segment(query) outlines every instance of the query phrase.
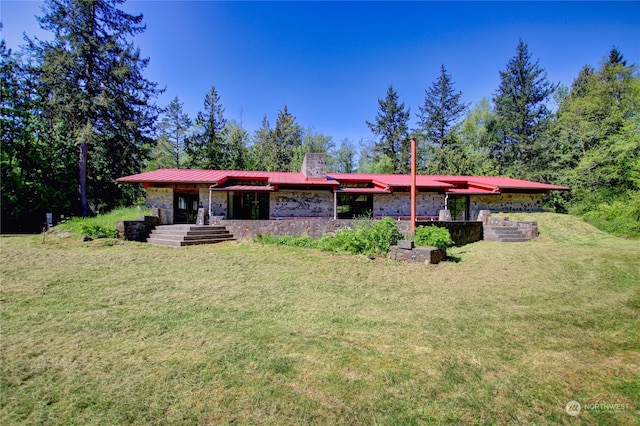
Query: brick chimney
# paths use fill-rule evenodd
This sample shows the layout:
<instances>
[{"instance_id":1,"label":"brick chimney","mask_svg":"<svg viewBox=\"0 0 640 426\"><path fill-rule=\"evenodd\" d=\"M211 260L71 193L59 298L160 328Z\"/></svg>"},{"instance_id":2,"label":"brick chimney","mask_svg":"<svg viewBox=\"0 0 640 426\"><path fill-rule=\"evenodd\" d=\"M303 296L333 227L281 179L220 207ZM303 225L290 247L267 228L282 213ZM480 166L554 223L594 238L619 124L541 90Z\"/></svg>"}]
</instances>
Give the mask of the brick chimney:
<instances>
[{"instance_id":1,"label":"brick chimney","mask_svg":"<svg viewBox=\"0 0 640 426\"><path fill-rule=\"evenodd\" d=\"M303 159L301 172L303 173L306 178L326 178L326 153L307 153Z\"/></svg>"}]
</instances>

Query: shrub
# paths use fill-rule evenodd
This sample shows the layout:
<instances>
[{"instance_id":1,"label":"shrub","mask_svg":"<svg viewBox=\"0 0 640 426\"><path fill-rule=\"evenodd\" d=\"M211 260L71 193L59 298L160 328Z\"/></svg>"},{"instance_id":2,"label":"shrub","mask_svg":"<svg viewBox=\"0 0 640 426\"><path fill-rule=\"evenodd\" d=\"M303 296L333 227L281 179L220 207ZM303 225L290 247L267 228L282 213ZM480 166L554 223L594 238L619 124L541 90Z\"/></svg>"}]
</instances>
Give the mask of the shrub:
<instances>
[{"instance_id":1,"label":"shrub","mask_svg":"<svg viewBox=\"0 0 640 426\"><path fill-rule=\"evenodd\" d=\"M444 250L453 244L449 231L445 228L441 228L436 226L420 226L416 229L415 236L415 244L419 246L434 246L441 250Z\"/></svg>"},{"instance_id":2,"label":"shrub","mask_svg":"<svg viewBox=\"0 0 640 426\"><path fill-rule=\"evenodd\" d=\"M395 222L390 218L384 218L378 221L364 220L357 221L354 228L349 228L341 229L332 236L328 235L323 236L319 242L319 248L327 251L340 252L345 252L355 254L382 254L387 252L390 246L397 243L402 236Z\"/></svg>"},{"instance_id":3,"label":"shrub","mask_svg":"<svg viewBox=\"0 0 640 426\"><path fill-rule=\"evenodd\" d=\"M93 238L97 239L102 238L117 238L118 236L115 226L111 227L106 226L98 224L91 222L87 223L83 223L81 226L82 233L88 235Z\"/></svg>"},{"instance_id":4,"label":"shrub","mask_svg":"<svg viewBox=\"0 0 640 426\"><path fill-rule=\"evenodd\" d=\"M262 235L257 237L256 241L266 244L274 244L301 247L312 247L331 252L355 254L382 254L387 252L390 246L396 243L402 236L395 222L388 217L378 221L366 220L359 220L355 222L354 228L344 228L331 235L327 234L318 240L314 240L307 236L298 237Z\"/></svg>"},{"instance_id":5,"label":"shrub","mask_svg":"<svg viewBox=\"0 0 640 426\"><path fill-rule=\"evenodd\" d=\"M629 193L622 195L617 199L610 202L602 202L587 206L576 206L571 213L576 214L594 226L604 231L618 236L636 238L640 235L640 194ZM580 212L581 207L587 212Z\"/></svg>"}]
</instances>

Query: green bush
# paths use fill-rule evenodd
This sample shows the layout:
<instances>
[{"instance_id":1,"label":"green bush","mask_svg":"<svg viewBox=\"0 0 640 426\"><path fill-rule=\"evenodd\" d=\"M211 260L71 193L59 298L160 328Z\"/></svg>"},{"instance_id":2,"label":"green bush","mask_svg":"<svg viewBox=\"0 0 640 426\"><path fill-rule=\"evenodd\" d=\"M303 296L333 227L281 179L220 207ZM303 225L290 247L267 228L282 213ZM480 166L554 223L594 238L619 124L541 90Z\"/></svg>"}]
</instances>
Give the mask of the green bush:
<instances>
[{"instance_id":1,"label":"green bush","mask_svg":"<svg viewBox=\"0 0 640 426\"><path fill-rule=\"evenodd\" d=\"M415 236L415 244L419 246L434 246L441 250L444 250L453 244L449 231L445 228L434 226L420 226L416 229Z\"/></svg>"},{"instance_id":2,"label":"green bush","mask_svg":"<svg viewBox=\"0 0 640 426\"><path fill-rule=\"evenodd\" d=\"M402 236L395 222L390 218L385 218L376 221L368 220L356 221L354 228L349 228L341 229L333 235L326 235L321 238L318 247L326 251L339 252L344 252L354 254L382 254L387 252L390 246L397 243Z\"/></svg>"},{"instance_id":3,"label":"green bush","mask_svg":"<svg viewBox=\"0 0 640 426\"><path fill-rule=\"evenodd\" d=\"M96 223L91 222L87 223L82 223L81 228L82 233L88 235L94 239L105 238L117 238L118 236L115 224L111 227L98 224Z\"/></svg>"},{"instance_id":4,"label":"green bush","mask_svg":"<svg viewBox=\"0 0 640 426\"><path fill-rule=\"evenodd\" d=\"M353 228L344 228L332 234L325 235L318 240L314 240L307 236L298 237L262 235L256 238L256 241L266 244L274 244L301 247L312 247L331 252L355 254L382 254L387 252L390 246L396 243L402 236L395 222L390 218L384 218L378 221L366 220L357 220Z\"/></svg>"},{"instance_id":5,"label":"green bush","mask_svg":"<svg viewBox=\"0 0 640 426\"><path fill-rule=\"evenodd\" d=\"M611 233L618 236L635 238L640 236L640 193L631 193L622 195L617 199L610 202L602 202L587 206L581 205L575 206L571 213L579 216L594 226L603 231Z\"/></svg>"}]
</instances>

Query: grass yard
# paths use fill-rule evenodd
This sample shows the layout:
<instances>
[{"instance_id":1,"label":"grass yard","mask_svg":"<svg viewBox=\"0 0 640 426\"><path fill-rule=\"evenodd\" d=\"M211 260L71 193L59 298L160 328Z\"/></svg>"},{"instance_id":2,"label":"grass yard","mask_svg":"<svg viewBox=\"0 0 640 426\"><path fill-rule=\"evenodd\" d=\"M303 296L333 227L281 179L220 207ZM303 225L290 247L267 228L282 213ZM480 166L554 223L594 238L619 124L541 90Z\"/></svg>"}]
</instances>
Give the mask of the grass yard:
<instances>
[{"instance_id":1,"label":"grass yard","mask_svg":"<svg viewBox=\"0 0 640 426\"><path fill-rule=\"evenodd\" d=\"M448 250L453 260L436 265L401 264L362 256L338 256L316 250L236 242L176 249L112 240L86 242L49 236L43 245L41 236L1 236L1 355L0 424L84 425L89 424L521 424L640 424L640 241L615 238L569 216L541 214L525 216L540 223L541 236L534 242L514 244L482 242ZM572 399L583 405L579 415L571 418L564 409Z\"/></svg>"}]
</instances>

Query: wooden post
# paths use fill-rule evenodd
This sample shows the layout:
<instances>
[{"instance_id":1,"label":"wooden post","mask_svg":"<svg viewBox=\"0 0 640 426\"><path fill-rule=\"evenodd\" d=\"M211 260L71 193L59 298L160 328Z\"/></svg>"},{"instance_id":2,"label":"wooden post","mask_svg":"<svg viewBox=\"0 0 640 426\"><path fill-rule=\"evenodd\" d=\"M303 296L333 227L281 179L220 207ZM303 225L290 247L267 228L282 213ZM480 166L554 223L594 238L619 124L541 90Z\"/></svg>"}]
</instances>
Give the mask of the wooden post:
<instances>
[{"instance_id":1,"label":"wooden post","mask_svg":"<svg viewBox=\"0 0 640 426\"><path fill-rule=\"evenodd\" d=\"M79 194L82 217L89 217L89 209L87 197L87 181L86 183L87 175L88 147L86 142L83 141L80 145L79 166Z\"/></svg>"},{"instance_id":2,"label":"wooden post","mask_svg":"<svg viewBox=\"0 0 640 426\"><path fill-rule=\"evenodd\" d=\"M413 236L415 234L416 216L416 150L416 141L414 137L411 140L411 203L411 232Z\"/></svg>"}]
</instances>

